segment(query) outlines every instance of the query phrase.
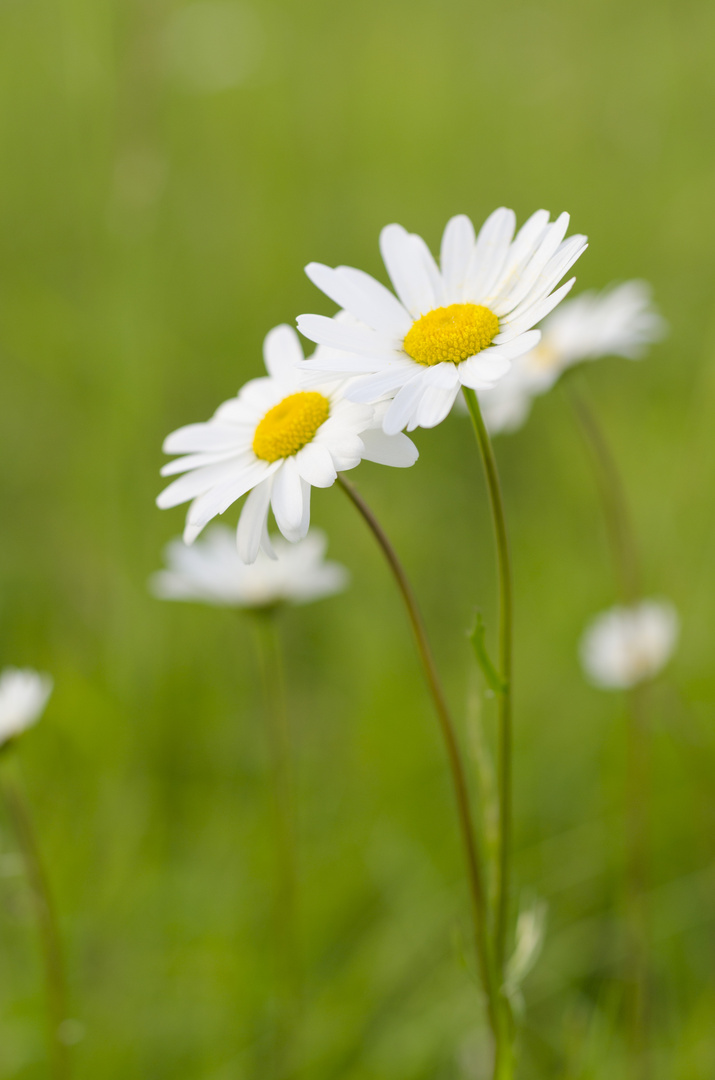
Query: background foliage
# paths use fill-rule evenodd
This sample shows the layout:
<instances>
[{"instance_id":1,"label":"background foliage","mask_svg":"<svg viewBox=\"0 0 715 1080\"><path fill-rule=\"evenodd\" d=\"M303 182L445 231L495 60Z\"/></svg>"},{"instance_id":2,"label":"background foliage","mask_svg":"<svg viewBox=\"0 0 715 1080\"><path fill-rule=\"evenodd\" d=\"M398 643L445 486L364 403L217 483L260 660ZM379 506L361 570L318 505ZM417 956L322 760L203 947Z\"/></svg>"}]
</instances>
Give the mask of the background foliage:
<instances>
[{"instance_id":1,"label":"background foliage","mask_svg":"<svg viewBox=\"0 0 715 1080\"><path fill-rule=\"evenodd\" d=\"M0 538L0 660L51 670L57 688L43 723L22 741L20 761L61 910L76 1014L86 1030L74 1053L77 1078L266 1079L275 1009L270 798L252 626L239 615L153 601L144 586L184 514L154 509L163 436L178 425L205 418L259 368L265 330L302 312L333 310L301 273L306 261L345 262L380 275L378 229L395 219L436 245L447 217L463 211L479 222L495 207L567 209L592 245L578 267L578 289L638 275L650 279L672 333L643 364L604 360L576 376L602 417L625 475L643 547L648 591L672 597L683 617L682 648L666 679L652 689L654 765L652 905L656 971L657 1078L710 1080L715 1071L713 783L715 682L712 643L715 448L713 442L713 41L715 9L702 1L602 0L505 3L284 0L77 0L0 0L0 484L5 512ZM303 1038L311 1079L482 1078L487 1050L467 948L462 866L443 755L398 601L368 534L338 489L316 493L313 518L330 532L330 554L350 566L355 585L346 596L284 615L283 628L298 764L303 928L307 985ZM558 390L539 402L526 429L498 442L513 537L518 595L516 797L518 887L549 902L547 946L525 989L522 1077L624 1077L618 960L624 739L621 701L584 685L575 649L584 620L616 598L591 473L567 406ZM493 549L480 468L466 420L417 434L422 459L407 474L364 464L354 476L381 516L415 580L455 709L478 701L465 634L476 603L494 627ZM0 819L0 1075L31 1080L45 1076L37 944L11 833Z\"/></svg>"}]
</instances>

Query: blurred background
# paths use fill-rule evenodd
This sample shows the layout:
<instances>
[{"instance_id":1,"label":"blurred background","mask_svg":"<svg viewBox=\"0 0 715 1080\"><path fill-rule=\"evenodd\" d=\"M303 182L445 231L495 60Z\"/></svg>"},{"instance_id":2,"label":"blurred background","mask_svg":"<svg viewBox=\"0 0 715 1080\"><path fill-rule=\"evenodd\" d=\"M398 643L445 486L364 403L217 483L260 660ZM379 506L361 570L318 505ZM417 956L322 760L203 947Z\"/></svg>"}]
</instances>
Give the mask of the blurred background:
<instances>
[{"instance_id":1,"label":"blurred background","mask_svg":"<svg viewBox=\"0 0 715 1080\"><path fill-rule=\"evenodd\" d=\"M235 612L157 602L145 587L167 541L182 530L185 510L157 511L162 438L177 426L206 418L262 367L261 344L267 329L302 312L335 310L301 272L308 260L356 265L385 280L376 244L381 226L396 220L437 248L446 219L461 211L480 223L495 206L572 212L572 230L589 234L591 246L577 266L577 290L635 276L649 279L671 333L642 363L606 359L573 375L599 415L624 475L642 547L647 591L673 599L684 623L678 657L649 693L653 755L651 883L655 1033L652 1076L680 1080L715 1076L715 732L715 671L712 656L715 441L713 140L715 7L702 1L606 0L483 3L364 0L360 5L314 0L0 0L0 479L4 512L0 540L0 661L51 671L57 684L45 717L17 750L66 938L76 1036L74 1076L88 1079L270 1080L277 962L270 896L275 876L267 751L251 621ZM481 1080L490 1053L471 959L461 856L444 756L400 605L372 540L340 490L314 492L313 520L330 533L330 556L349 566L354 586L345 595L285 614L281 624L295 742L305 999L301 1033L306 1075L317 1080ZM624 723L622 698L589 688L578 667L577 643L585 621L617 599L592 471L560 389L539 400L525 429L497 442L510 519L517 585L516 896L548 903L545 950L525 985L520 1077L626 1078L618 944L622 916ZM480 466L467 420L459 417L417 434L421 460L406 473L365 464L352 475L383 521L415 581L455 712L475 711L480 695L465 633L479 604L492 634L495 618L493 542ZM0 817L0 1076L32 1080L46 1076L41 972L34 922L6 817ZM481 712L487 733L495 721L488 701Z\"/></svg>"}]
</instances>

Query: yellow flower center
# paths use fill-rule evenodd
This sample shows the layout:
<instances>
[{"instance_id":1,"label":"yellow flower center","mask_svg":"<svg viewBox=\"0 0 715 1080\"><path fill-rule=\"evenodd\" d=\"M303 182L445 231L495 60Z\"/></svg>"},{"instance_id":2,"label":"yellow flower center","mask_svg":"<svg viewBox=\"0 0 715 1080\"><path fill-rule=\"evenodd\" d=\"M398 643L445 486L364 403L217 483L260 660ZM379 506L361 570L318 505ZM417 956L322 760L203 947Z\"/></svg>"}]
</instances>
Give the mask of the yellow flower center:
<instances>
[{"instance_id":1,"label":"yellow flower center","mask_svg":"<svg viewBox=\"0 0 715 1080\"><path fill-rule=\"evenodd\" d=\"M500 330L497 316L485 306L469 303L436 308L416 320L405 337L403 345L405 352L418 363L429 366L448 361L458 364L487 347Z\"/></svg>"},{"instance_id":2,"label":"yellow flower center","mask_svg":"<svg viewBox=\"0 0 715 1080\"><path fill-rule=\"evenodd\" d=\"M316 392L298 392L285 398L267 412L256 427L252 447L256 456L270 463L294 455L313 439L317 431L330 415L330 402L323 394Z\"/></svg>"}]
</instances>

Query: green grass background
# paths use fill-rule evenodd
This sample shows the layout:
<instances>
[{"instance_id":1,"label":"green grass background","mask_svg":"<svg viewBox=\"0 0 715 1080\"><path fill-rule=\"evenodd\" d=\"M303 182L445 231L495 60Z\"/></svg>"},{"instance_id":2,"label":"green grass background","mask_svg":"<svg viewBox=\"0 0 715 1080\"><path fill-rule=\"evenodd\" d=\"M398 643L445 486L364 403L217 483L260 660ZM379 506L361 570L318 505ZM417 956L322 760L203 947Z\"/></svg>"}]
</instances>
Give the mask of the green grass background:
<instances>
[{"instance_id":1,"label":"green grass background","mask_svg":"<svg viewBox=\"0 0 715 1080\"><path fill-rule=\"evenodd\" d=\"M265 0L237 9L249 29L235 57L247 74L237 85L210 92L191 81L203 46L175 51L178 0L0 0L0 661L51 671L57 687L42 723L17 750L60 910L76 1016L86 1030L72 1057L80 1080L269 1080L277 1003L268 759L251 623L238 614L152 600L145 584L184 514L156 510L162 438L179 425L204 418L261 368L261 340L270 327L304 312L334 310L301 273L308 260L357 265L380 276L378 229L396 220L436 245L448 216L465 211L478 223L497 205L514 206L521 220L539 206L568 211L592 244L578 266L578 289L634 276L649 278L672 330L643 364L602 360L577 376L604 424L624 473L642 546L647 591L672 597L683 617L682 645L666 677L653 689L652 926L655 977L653 1077L710 1080L715 1073L714 768L715 442L713 141L715 8L701 0L549 0L521 3ZM468 945L467 902L445 759L398 599L371 539L340 491L316 492L313 516L354 578L348 594L283 616L282 628L296 749L306 1003L301 1027L306 1077L316 1080L479 1080L487 1075L488 1047ZM549 903L547 945L525 985L520 1077L627 1078L618 947L622 918L624 724L622 701L585 685L575 647L585 620L616 597L590 466L560 391L538 402L526 429L497 443L513 539L517 595L516 772L516 893ZM478 604L494 630L494 553L480 466L467 421L459 418L417 435L421 460L407 473L365 464L353 476L382 518L417 586L452 703L461 717L477 685L464 633ZM29 1080L46 1077L40 963L26 884L13 859L15 842L4 816L0 823L0 1076Z\"/></svg>"}]
</instances>

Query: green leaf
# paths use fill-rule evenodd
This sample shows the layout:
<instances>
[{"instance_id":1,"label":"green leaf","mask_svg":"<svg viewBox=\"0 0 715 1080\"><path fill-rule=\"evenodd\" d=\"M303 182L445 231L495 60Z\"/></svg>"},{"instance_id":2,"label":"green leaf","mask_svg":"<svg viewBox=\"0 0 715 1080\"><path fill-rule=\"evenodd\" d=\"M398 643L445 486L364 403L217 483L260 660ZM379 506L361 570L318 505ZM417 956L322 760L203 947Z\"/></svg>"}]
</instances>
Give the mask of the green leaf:
<instances>
[{"instance_id":1,"label":"green leaf","mask_svg":"<svg viewBox=\"0 0 715 1080\"><path fill-rule=\"evenodd\" d=\"M495 692L501 694L505 693L507 687L490 658L485 643L485 628L481 613L477 611L475 625L469 636L478 663L489 687Z\"/></svg>"}]
</instances>

